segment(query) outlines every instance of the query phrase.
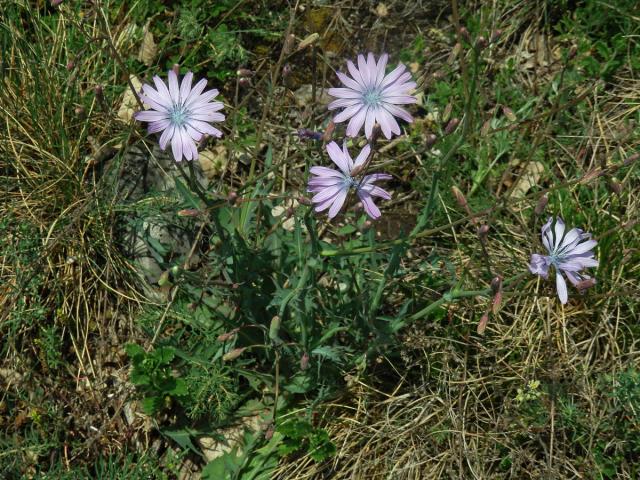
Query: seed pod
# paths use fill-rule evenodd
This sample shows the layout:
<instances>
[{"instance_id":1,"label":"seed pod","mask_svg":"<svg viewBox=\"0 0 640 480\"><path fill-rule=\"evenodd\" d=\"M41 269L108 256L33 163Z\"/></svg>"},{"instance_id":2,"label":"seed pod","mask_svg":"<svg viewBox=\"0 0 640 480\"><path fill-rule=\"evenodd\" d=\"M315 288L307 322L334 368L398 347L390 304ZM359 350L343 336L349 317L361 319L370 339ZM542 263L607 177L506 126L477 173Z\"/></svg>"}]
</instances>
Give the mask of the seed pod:
<instances>
[{"instance_id":1,"label":"seed pod","mask_svg":"<svg viewBox=\"0 0 640 480\"><path fill-rule=\"evenodd\" d=\"M230 361L235 359L239 357L246 349L246 347L240 347L242 348L237 348L230 351L223 355L222 360L225 361Z\"/></svg>"},{"instance_id":2,"label":"seed pod","mask_svg":"<svg viewBox=\"0 0 640 480\"><path fill-rule=\"evenodd\" d=\"M460 121L458 118L454 118L449 121L449 122L446 127L444 132L446 136L447 135L453 133L459 125Z\"/></svg>"},{"instance_id":3,"label":"seed pod","mask_svg":"<svg viewBox=\"0 0 640 480\"><path fill-rule=\"evenodd\" d=\"M489 318L488 312L485 312L481 318L480 322L478 324L477 328L477 332L479 335L483 335L487 325Z\"/></svg>"},{"instance_id":4,"label":"seed pod","mask_svg":"<svg viewBox=\"0 0 640 480\"><path fill-rule=\"evenodd\" d=\"M548 203L548 197L547 195L543 195L538 201L534 210L534 212L536 216L540 216L544 211Z\"/></svg>"}]
</instances>

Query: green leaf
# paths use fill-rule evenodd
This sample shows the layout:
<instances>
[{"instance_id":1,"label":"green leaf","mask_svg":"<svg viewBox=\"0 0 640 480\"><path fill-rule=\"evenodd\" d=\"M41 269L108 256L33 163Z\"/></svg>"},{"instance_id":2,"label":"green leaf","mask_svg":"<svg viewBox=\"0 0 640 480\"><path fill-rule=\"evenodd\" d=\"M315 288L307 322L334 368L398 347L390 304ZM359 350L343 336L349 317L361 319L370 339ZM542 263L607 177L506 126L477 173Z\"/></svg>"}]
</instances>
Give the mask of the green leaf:
<instances>
[{"instance_id":1,"label":"green leaf","mask_svg":"<svg viewBox=\"0 0 640 480\"><path fill-rule=\"evenodd\" d=\"M175 178L175 183L176 189L183 199L187 205L191 208L199 209L201 206L199 201L189 190L185 185L179 178Z\"/></svg>"},{"instance_id":2,"label":"green leaf","mask_svg":"<svg viewBox=\"0 0 640 480\"><path fill-rule=\"evenodd\" d=\"M163 396L153 396L144 398L141 402L142 408L145 414L149 415L153 415L158 412L162 409L163 401Z\"/></svg>"}]
</instances>

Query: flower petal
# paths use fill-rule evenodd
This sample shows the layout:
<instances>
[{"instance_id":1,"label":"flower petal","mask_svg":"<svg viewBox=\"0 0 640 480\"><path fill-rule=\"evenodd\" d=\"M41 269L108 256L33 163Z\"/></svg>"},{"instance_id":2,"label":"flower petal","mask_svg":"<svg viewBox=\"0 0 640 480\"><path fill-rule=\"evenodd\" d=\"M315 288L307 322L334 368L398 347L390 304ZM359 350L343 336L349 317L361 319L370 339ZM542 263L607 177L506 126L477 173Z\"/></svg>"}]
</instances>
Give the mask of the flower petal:
<instances>
[{"instance_id":1,"label":"flower petal","mask_svg":"<svg viewBox=\"0 0 640 480\"><path fill-rule=\"evenodd\" d=\"M180 102L184 104L189 95L191 91L191 86L193 77L193 73L189 71L184 77L181 82L179 94Z\"/></svg>"},{"instance_id":2,"label":"flower petal","mask_svg":"<svg viewBox=\"0 0 640 480\"><path fill-rule=\"evenodd\" d=\"M376 205L371 195L363 190L359 190L358 195L363 205L365 211L373 220L377 219L382 215L379 209Z\"/></svg>"},{"instance_id":3,"label":"flower petal","mask_svg":"<svg viewBox=\"0 0 640 480\"><path fill-rule=\"evenodd\" d=\"M560 272L556 271L556 285L558 296L562 304L566 304L568 300L568 294L566 282Z\"/></svg>"},{"instance_id":4,"label":"flower petal","mask_svg":"<svg viewBox=\"0 0 640 480\"><path fill-rule=\"evenodd\" d=\"M364 123L368 109L367 107L362 107L351 119L348 124L346 132L347 136L352 137L357 136Z\"/></svg>"},{"instance_id":5,"label":"flower petal","mask_svg":"<svg viewBox=\"0 0 640 480\"><path fill-rule=\"evenodd\" d=\"M334 201L329 210L328 215L329 219L333 219L339 212L343 206L347 196L348 189L342 189L336 196Z\"/></svg>"},{"instance_id":6,"label":"flower petal","mask_svg":"<svg viewBox=\"0 0 640 480\"><path fill-rule=\"evenodd\" d=\"M332 141L326 146L326 150L329 155L331 159L340 169L346 176L349 176L351 170L349 164L349 159L345 157L344 153L337 144L337 143Z\"/></svg>"},{"instance_id":7,"label":"flower petal","mask_svg":"<svg viewBox=\"0 0 640 480\"><path fill-rule=\"evenodd\" d=\"M360 152L356 158L354 162L354 168L359 166L365 163L369 156L371 151L371 147L370 144L366 144L365 146Z\"/></svg>"}]
</instances>

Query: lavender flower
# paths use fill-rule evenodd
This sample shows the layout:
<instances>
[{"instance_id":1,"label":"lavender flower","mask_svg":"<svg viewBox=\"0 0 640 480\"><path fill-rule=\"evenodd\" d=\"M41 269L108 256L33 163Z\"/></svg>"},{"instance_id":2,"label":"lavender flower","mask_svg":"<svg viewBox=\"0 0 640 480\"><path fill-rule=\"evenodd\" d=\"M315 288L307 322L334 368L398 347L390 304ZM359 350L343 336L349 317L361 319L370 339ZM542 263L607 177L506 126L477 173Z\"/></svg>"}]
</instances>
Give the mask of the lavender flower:
<instances>
[{"instance_id":1,"label":"lavender flower","mask_svg":"<svg viewBox=\"0 0 640 480\"><path fill-rule=\"evenodd\" d=\"M350 119L346 130L347 136L356 137L364 124L366 138L371 138L374 124L378 122L386 138L390 139L393 133L400 134L400 128L394 117L398 117L408 122L414 121L411 115L398 105L417 103L416 97L409 94L416 86L416 82L410 81L411 75L403 64L399 64L391 73L385 76L385 69L388 59L388 55L383 53L376 64L373 53L368 53L367 59L362 55L358 55L358 69L351 60L346 63L352 78L340 72L336 73L346 88L328 88L328 94L338 98L328 105L329 110L344 108L344 110L334 117L334 122L338 123Z\"/></svg>"},{"instance_id":2,"label":"lavender flower","mask_svg":"<svg viewBox=\"0 0 640 480\"><path fill-rule=\"evenodd\" d=\"M310 170L314 176L309 180L308 191L315 193L312 202L316 204L315 211L320 212L329 208L328 215L330 219L334 218L343 207L350 189L354 188L363 205L366 212L371 218L376 219L381 216L381 212L374 202L373 197L378 197L389 200L391 196L388 192L373 183L377 181L391 179L391 175L380 173L365 175L360 181L353 176L363 169L370 154L371 148L369 144L365 146L353 162L345 143L342 149L334 142L330 142L326 148L328 153L333 162L339 167L340 171L326 167L314 166Z\"/></svg>"},{"instance_id":3,"label":"lavender flower","mask_svg":"<svg viewBox=\"0 0 640 480\"><path fill-rule=\"evenodd\" d=\"M223 103L216 101L212 102L219 92L215 89L202 93L207 83L207 79L202 79L192 88L193 73L189 72L185 75L179 87L177 74L172 69L168 73L168 86L157 76L153 77L156 89L147 84L142 86L144 94L139 95L141 101L150 106L151 110L136 112L134 118L140 121L149 122L148 133L162 132L159 143L163 151L170 141L175 161L181 161L183 156L187 160L197 159L198 155L196 143L202 139L204 134L216 137L222 136L222 132L208 123L223 121L226 117L221 113L217 112L223 108Z\"/></svg>"},{"instance_id":4,"label":"lavender flower","mask_svg":"<svg viewBox=\"0 0 640 480\"><path fill-rule=\"evenodd\" d=\"M562 303L566 305L568 298L567 286L562 274L563 272L575 287L583 282L592 278L579 272L585 268L598 266L599 262L594 258L595 254L593 250L597 242L591 239L591 235L578 228L574 228L565 233L565 223L558 216L552 229L553 217L549 217L548 221L542 228L542 242L550 255L532 254L529 269L532 273L539 275L546 279L551 265L555 266L556 274L556 284L558 296Z\"/></svg>"}]
</instances>

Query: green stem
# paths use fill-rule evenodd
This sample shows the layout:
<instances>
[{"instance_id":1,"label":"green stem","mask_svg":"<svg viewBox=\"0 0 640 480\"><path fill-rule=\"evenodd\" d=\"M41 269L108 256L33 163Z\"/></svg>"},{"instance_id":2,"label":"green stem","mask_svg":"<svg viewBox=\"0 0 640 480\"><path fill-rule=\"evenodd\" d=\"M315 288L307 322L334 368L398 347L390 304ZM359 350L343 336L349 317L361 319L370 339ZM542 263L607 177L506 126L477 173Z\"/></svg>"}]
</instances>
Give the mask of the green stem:
<instances>
[{"instance_id":1,"label":"green stem","mask_svg":"<svg viewBox=\"0 0 640 480\"><path fill-rule=\"evenodd\" d=\"M413 321L418 320L426 316L446 303L452 302L457 299L478 296L489 296L492 292L491 288L486 288L481 290L459 290L453 289L446 293L439 299L420 310L409 317L409 320ZM505 280L503 283L504 286L514 283L530 273L525 271L515 276Z\"/></svg>"}]
</instances>

